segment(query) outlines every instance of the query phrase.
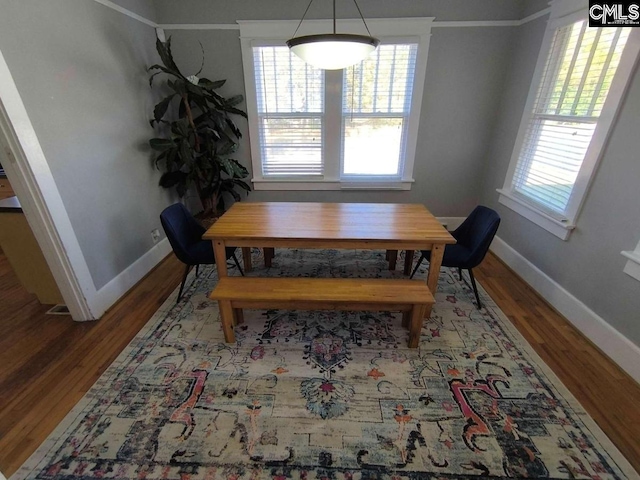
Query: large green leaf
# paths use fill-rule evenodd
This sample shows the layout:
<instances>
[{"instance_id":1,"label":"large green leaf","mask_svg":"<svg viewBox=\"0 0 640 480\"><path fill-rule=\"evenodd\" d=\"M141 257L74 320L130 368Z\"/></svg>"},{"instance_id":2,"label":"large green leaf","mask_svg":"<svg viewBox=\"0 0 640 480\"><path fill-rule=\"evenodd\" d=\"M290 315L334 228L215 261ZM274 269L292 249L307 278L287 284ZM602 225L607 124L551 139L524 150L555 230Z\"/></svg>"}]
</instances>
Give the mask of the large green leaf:
<instances>
[{"instance_id":1,"label":"large green leaf","mask_svg":"<svg viewBox=\"0 0 640 480\"><path fill-rule=\"evenodd\" d=\"M199 85L207 89L217 89L223 86L226 82L226 80L222 80L212 81L206 78L200 78Z\"/></svg>"},{"instance_id":2,"label":"large green leaf","mask_svg":"<svg viewBox=\"0 0 640 480\"><path fill-rule=\"evenodd\" d=\"M173 140L169 139L159 138L154 138L149 141L149 143L152 149L159 151L163 151L176 146Z\"/></svg>"},{"instance_id":3,"label":"large green leaf","mask_svg":"<svg viewBox=\"0 0 640 480\"><path fill-rule=\"evenodd\" d=\"M242 133L236 125L231 119L227 118L226 117L225 121L227 125L231 130L233 133L237 138L241 138L242 137Z\"/></svg>"},{"instance_id":4,"label":"large green leaf","mask_svg":"<svg viewBox=\"0 0 640 480\"><path fill-rule=\"evenodd\" d=\"M153 81L154 77L162 73L164 73L160 71L152 74L149 79L149 84L151 88L153 85Z\"/></svg>"},{"instance_id":5,"label":"large green leaf","mask_svg":"<svg viewBox=\"0 0 640 480\"><path fill-rule=\"evenodd\" d=\"M156 105L154 109L154 118L156 122L157 122L163 118L172 100L175 96L175 94L171 94Z\"/></svg>"},{"instance_id":6,"label":"large green leaf","mask_svg":"<svg viewBox=\"0 0 640 480\"><path fill-rule=\"evenodd\" d=\"M164 73L180 78L180 75L168 68L162 65L156 64L155 64L146 69L149 71L155 70L159 70ZM159 73L161 72L157 72L155 73Z\"/></svg>"},{"instance_id":7,"label":"large green leaf","mask_svg":"<svg viewBox=\"0 0 640 480\"><path fill-rule=\"evenodd\" d=\"M233 166L234 172L234 176L240 178L244 178L248 176L248 171L241 163L234 159L229 159L229 161Z\"/></svg>"},{"instance_id":8,"label":"large green leaf","mask_svg":"<svg viewBox=\"0 0 640 480\"><path fill-rule=\"evenodd\" d=\"M171 128L172 133L177 136L182 137L189 137L189 124L187 118L181 118L181 119L172 123Z\"/></svg>"},{"instance_id":9,"label":"large green leaf","mask_svg":"<svg viewBox=\"0 0 640 480\"><path fill-rule=\"evenodd\" d=\"M251 190L251 187L245 182L242 180L238 179L234 179L234 184L242 188L248 192L252 191Z\"/></svg>"},{"instance_id":10,"label":"large green leaf","mask_svg":"<svg viewBox=\"0 0 640 480\"><path fill-rule=\"evenodd\" d=\"M245 99L242 95L236 95L224 100L224 105L227 107L232 107L240 103Z\"/></svg>"},{"instance_id":11,"label":"large green leaf","mask_svg":"<svg viewBox=\"0 0 640 480\"><path fill-rule=\"evenodd\" d=\"M171 71L174 75L184 78L174 61L171 50L171 36L165 42L161 42L159 38L157 38L156 43L156 49L162 61L166 68Z\"/></svg>"},{"instance_id":12,"label":"large green leaf","mask_svg":"<svg viewBox=\"0 0 640 480\"><path fill-rule=\"evenodd\" d=\"M195 76L197 76L202 72L205 62L205 55L204 48L201 42L199 40L198 42L201 48L202 58L202 60L200 68L195 74Z\"/></svg>"},{"instance_id":13,"label":"large green leaf","mask_svg":"<svg viewBox=\"0 0 640 480\"><path fill-rule=\"evenodd\" d=\"M187 141L183 141L180 145L179 150L179 154L182 160L187 166L191 167L193 163L194 153Z\"/></svg>"},{"instance_id":14,"label":"large green leaf","mask_svg":"<svg viewBox=\"0 0 640 480\"><path fill-rule=\"evenodd\" d=\"M221 109L227 112L235 114L240 115L245 118L248 118L247 113L242 110L232 107L222 106Z\"/></svg>"},{"instance_id":15,"label":"large green leaf","mask_svg":"<svg viewBox=\"0 0 640 480\"><path fill-rule=\"evenodd\" d=\"M170 188L182 182L186 179L187 175L185 172L179 171L170 171L172 172L167 172L162 175L159 182L159 185L165 188Z\"/></svg>"}]
</instances>

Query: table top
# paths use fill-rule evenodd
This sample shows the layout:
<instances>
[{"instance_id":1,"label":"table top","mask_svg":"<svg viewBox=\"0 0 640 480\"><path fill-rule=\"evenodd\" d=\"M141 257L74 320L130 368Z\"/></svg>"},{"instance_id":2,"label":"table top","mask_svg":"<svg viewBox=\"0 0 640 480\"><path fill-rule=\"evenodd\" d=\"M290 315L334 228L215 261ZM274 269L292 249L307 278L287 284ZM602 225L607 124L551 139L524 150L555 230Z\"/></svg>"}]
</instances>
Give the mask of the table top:
<instances>
[{"instance_id":1,"label":"table top","mask_svg":"<svg viewBox=\"0 0 640 480\"><path fill-rule=\"evenodd\" d=\"M416 242L452 244L455 240L425 206L420 204L331 203L283 202L237 202L202 236L206 239L232 240L236 239L251 240L360 241Z\"/></svg>"}]
</instances>

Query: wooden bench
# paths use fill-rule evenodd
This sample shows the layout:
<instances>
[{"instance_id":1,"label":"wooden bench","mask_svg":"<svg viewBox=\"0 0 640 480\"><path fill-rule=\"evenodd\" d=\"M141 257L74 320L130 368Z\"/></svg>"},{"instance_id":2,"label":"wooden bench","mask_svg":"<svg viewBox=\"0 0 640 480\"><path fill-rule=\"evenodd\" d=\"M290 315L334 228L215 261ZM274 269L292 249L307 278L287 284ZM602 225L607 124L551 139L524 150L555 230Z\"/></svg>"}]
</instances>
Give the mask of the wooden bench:
<instances>
[{"instance_id":1,"label":"wooden bench","mask_svg":"<svg viewBox=\"0 0 640 480\"><path fill-rule=\"evenodd\" d=\"M408 347L414 348L418 347L423 318L430 315L434 299L427 285L421 281L415 280L340 278L267 278L245 277L222 277L209 297L218 301L225 339L228 344L236 341L232 326L243 323L243 308L258 309L323 310L362 311L403 311L402 325L410 331Z\"/></svg>"}]
</instances>

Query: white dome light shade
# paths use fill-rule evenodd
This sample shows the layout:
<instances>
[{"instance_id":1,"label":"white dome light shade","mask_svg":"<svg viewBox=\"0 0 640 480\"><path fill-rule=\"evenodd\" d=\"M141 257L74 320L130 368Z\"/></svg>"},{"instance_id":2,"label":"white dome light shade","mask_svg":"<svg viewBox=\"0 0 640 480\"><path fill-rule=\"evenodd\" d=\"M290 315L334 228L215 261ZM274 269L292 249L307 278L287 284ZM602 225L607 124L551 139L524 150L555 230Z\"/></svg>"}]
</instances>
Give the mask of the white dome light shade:
<instances>
[{"instance_id":1,"label":"white dome light shade","mask_svg":"<svg viewBox=\"0 0 640 480\"><path fill-rule=\"evenodd\" d=\"M290 39L287 44L291 51L305 62L317 68L328 70L335 70L342 69L360 62L375 51L380 42L378 39L369 36L348 34L334 34L309 35Z\"/></svg>"}]
</instances>

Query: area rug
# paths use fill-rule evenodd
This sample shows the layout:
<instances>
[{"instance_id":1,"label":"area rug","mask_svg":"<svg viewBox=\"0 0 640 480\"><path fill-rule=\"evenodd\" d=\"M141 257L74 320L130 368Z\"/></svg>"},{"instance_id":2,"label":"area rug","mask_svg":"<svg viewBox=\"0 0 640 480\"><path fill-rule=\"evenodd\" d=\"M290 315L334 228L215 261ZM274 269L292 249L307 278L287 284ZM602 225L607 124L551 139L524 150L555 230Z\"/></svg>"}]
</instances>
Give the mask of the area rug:
<instances>
[{"instance_id":1,"label":"area rug","mask_svg":"<svg viewBox=\"0 0 640 480\"><path fill-rule=\"evenodd\" d=\"M206 297L218 280L214 267L200 271L176 306L176 291L64 421L12 479L92 479L96 478L205 480L272 479L464 479L484 477L615 479L637 477L632 468L482 290L483 310L475 308L472 291L449 269L442 270L432 316L424 324L419 349L407 349L408 336L397 313L261 311L245 311L245 323L236 329L237 344L224 344L217 304ZM401 272L389 272L382 251L282 250L277 250L271 269L265 269L255 249L251 275L307 277L403 277ZM417 275L425 279L426 265Z\"/></svg>"}]
</instances>

